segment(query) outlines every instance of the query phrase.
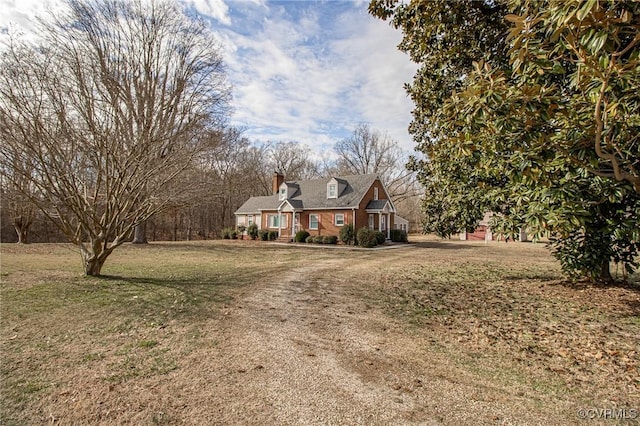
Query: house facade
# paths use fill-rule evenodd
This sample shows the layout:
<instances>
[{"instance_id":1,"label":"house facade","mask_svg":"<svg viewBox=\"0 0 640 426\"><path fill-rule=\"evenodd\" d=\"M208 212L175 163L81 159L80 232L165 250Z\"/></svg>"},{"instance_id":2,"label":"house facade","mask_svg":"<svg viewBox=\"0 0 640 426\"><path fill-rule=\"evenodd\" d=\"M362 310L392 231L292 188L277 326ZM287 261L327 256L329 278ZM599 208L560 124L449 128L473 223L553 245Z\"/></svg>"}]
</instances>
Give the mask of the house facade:
<instances>
[{"instance_id":1,"label":"house facade","mask_svg":"<svg viewBox=\"0 0 640 426\"><path fill-rule=\"evenodd\" d=\"M249 198L235 213L236 226L248 226L254 223L261 229L277 231L280 239L291 239L299 230L305 230L312 235L332 235L339 236L340 230L346 225L351 224L355 230L363 227L382 232L389 238L391 229L395 227L395 207L380 179L374 174L358 175L299 181L285 181L282 175L275 173L273 177L273 195Z\"/></svg>"}]
</instances>

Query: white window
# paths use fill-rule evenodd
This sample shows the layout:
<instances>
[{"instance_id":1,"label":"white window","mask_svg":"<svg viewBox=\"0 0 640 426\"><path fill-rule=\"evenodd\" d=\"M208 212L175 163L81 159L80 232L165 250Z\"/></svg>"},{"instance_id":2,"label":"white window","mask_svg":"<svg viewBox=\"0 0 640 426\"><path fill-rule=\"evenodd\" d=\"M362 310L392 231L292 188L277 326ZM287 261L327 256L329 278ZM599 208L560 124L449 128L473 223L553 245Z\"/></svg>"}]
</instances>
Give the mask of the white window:
<instances>
[{"instance_id":1,"label":"white window","mask_svg":"<svg viewBox=\"0 0 640 426\"><path fill-rule=\"evenodd\" d=\"M286 228L287 226L287 216L285 215L272 214L268 214L267 221L269 229L270 228Z\"/></svg>"},{"instance_id":2,"label":"white window","mask_svg":"<svg viewBox=\"0 0 640 426\"><path fill-rule=\"evenodd\" d=\"M386 217L387 216L383 215L381 217L381 231L385 231L386 229Z\"/></svg>"},{"instance_id":3,"label":"white window","mask_svg":"<svg viewBox=\"0 0 640 426\"><path fill-rule=\"evenodd\" d=\"M337 184L333 183L328 185L327 198L337 198Z\"/></svg>"},{"instance_id":4,"label":"white window","mask_svg":"<svg viewBox=\"0 0 640 426\"><path fill-rule=\"evenodd\" d=\"M279 215L271 214L269 214L267 223L269 228L278 228L279 226Z\"/></svg>"},{"instance_id":5,"label":"white window","mask_svg":"<svg viewBox=\"0 0 640 426\"><path fill-rule=\"evenodd\" d=\"M287 198L287 188L285 187L283 187L279 189L279 200L283 200Z\"/></svg>"},{"instance_id":6,"label":"white window","mask_svg":"<svg viewBox=\"0 0 640 426\"><path fill-rule=\"evenodd\" d=\"M379 199L378 196L379 198L378 188L376 187L374 187L374 200L378 200Z\"/></svg>"},{"instance_id":7,"label":"white window","mask_svg":"<svg viewBox=\"0 0 640 426\"><path fill-rule=\"evenodd\" d=\"M373 230L374 228L374 214L369 214L368 217L368 223L369 229Z\"/></svg>"},{"instance_id":8,"label":"white window","mask_svg":"<svg viewBox=\"0 0 640 426\"><path fill-rule=\"evenodd\" d=\"M318 215L314 214L310 214L309 217L309 229L313 230L317 230L318 228L319 220Z\"/></svg>"},{"instance_id":9,"label":"white window","mask_svg":"<svg viewBox=\"0 0 640 426\"><path fill-rule=\"evenodd\" d=\"M335 214L335 225L338 226L344 226L344 214Z\"/></svg>"},{"instance_id":10,"label":"white window","mask_svg":"<svg viewBox=\"0 0 640 426\"><path fill-rule=\"evenodd\" d=\"M253 215L248 215L247 218L247 223L248 225L252 225L254 223L254 219Z\"/></svg>"}]
</instances>

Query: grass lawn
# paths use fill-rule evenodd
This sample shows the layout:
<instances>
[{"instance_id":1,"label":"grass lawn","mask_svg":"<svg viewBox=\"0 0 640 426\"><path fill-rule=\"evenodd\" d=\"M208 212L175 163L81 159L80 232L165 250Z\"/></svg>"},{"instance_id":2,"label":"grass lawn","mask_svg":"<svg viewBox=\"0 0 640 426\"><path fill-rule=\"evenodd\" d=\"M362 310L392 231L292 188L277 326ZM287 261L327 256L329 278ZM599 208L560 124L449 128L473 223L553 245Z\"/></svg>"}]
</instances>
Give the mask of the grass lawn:
<instances>
[{"instance_id":1,"label":"grass lawn","mask_svg":"<svg viewBox=\"0 0 640 426\"><path fill-rule=\"evenodd\" d=\"M65 244L1 245L0 326L1 374L0 425L54 423L60 420L56 407L70 406L77 415L62 422L102 421L99 417L88 417L101 395L119 387L149 389L169 376L174 380L203 366L185 364L186 355L219 347L227 307L293 268L301 268L317 259L339 258L345 266L316 278L349 283L350 296L371 306L402 325L402 332L428 342L430 351L443 355L474 378L490 385L516 384L524 394L544 401L554 397L574 400L576 407L640 409L640 285L637 274L630 285L604 287L563 281L557 264L541 244L440 241L419 237L410 248L370 251L316 249L241 241L154 243L146 247L127 245L116 250L103 267L104 278L83 277L79 254ZM162 412L144 413L145 408L124 392L118 406L153 424L179 422L175 416L169 421ZM77 398L78 387L94 393L91 404Z\"/></svg>"},{"instance_id":2,"label":"grass lawn","mask_svg":"<svg viewBox=\"0 0 640 426\"><path fill-rule=\"evenodd\" d=\"M264 246L199 242L193 243L155 243L146 247L126 245L113 252L103 269L104 278L83 277L79 255L72 246L62 244L2 245L1 326L2 376L0 424L20 424L54 420L45 412L37 412L37 401L63 387L82 386L82 374L97 373L106 384L128 382L164 374L177 368L179 359L195 347L216 344L202 328L208 319L221 316L223 308L242 292L245 285L253 283L263 277L278 273L301 259L301 254L291 250L280 250L274 259L274 249L265 250Z\"/></svg>"}]
</instances>

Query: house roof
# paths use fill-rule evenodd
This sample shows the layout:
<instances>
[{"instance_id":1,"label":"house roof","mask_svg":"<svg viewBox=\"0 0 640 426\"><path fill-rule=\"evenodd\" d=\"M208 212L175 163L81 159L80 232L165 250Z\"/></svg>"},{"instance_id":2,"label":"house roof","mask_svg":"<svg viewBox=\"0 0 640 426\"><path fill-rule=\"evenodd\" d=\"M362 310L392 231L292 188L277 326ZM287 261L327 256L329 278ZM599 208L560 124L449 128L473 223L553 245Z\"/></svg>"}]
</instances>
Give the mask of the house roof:
<instances>
[{"instance_id":1,"label":"house roof","mask_svg":"<svg viewBox=\"0 0 640 426\"><path fill-rule=\"evenodd\" d=\"M389 201L390 200L384 199L380 199L378 200L372 200L367 204L366 209L367 210L383 210Z\"/></svg>"},{"instance_id":2,"label":"house roof","mask_svg":"<svg viewBox=\"0 0 640 426\"><path fill-rule=\"evenodd\" d=\"M336 209L357 208L368 190L377 178L377 174L357 175L336 177L339 182L347 184L345 188L340 194L338 198L327 199L327 183L333 178L326 178L302 181L286 182L298 186L295 192L287 199L295 209ZM245 214L258 213L264 210L277 210L282 201L277 194L267 196L253 197L248 200L234 213L239 214Z\"/></svg>"}]
</instances>

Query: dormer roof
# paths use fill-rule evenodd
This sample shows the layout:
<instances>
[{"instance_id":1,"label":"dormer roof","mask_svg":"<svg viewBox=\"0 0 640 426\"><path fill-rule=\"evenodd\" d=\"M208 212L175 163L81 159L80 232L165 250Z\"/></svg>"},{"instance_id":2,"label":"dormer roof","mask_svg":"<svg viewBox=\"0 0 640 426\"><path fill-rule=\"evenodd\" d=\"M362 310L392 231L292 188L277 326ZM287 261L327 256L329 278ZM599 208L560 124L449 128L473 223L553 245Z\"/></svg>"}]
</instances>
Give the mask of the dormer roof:
<instances>
[{"instance_id":1,"label":"dormer roof","mask_svg":"<svg viewBox=\"0 0 640 426\"><path fill-rule=\"evenodd\" d=\"M278 210L284 200L286 199L289 203L286 207L297 209L351 209L358 208L360 204L373 184L379 177L375 174L365 174L299 181L284 182L279 188L286 188L286 198L280 199L279 194L261 197L252 197L235 212L239 214L246 214L257 213L264 210ZM327 189L330 182L338 183L338 198L327 198ZM390 199L388 208L395 210Z\"/></svg>"}]
</instances>

